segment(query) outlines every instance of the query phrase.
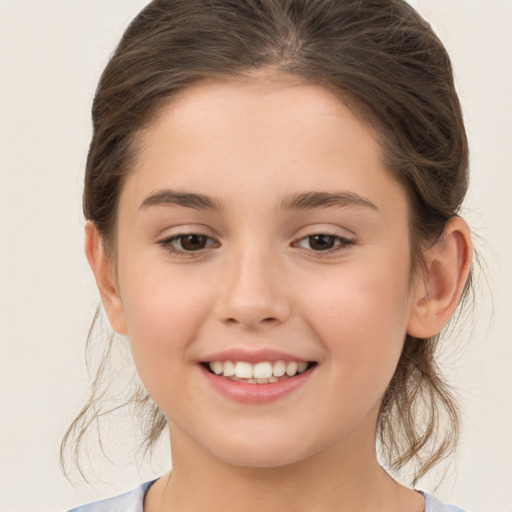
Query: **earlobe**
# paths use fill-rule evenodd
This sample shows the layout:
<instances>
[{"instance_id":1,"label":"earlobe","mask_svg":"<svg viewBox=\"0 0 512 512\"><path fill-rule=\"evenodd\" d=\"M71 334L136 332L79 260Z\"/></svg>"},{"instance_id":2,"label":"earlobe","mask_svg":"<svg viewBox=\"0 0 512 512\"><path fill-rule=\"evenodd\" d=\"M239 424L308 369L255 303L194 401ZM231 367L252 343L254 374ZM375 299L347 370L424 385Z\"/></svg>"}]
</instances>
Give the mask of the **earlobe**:
<instances>
[{"instance_id":1,"label":"earlobe","mask_svg":"<svg viewBox=\"0 0 512 512\"><path fill-rule=\"evenodd\" d=\"M87 221L85 229L85 251L87 259L95 277L96 282L101 298L103 306L113 329L118 333L123 335L127 334L127 330L122 302L118 291L112 263L105 253L102 242L102 238L96 226L92 221Z\"/></svg>"},{"instance_id":2,"label":"earlobe","mask_svg":"<svg viewBox=\"0 0 512 512\"><path fill-rule=\"evenodd\" d=\"M469 274L471 264L472 250L470 233L467 225L460 217L453 217L447 222L439 241L426 253L426 268L423 280L419 279L414 292L413 305L407 331L410 336L418 338L428 338L437 335L448 322L456 308Z\"/></svg>"}]
</instances>

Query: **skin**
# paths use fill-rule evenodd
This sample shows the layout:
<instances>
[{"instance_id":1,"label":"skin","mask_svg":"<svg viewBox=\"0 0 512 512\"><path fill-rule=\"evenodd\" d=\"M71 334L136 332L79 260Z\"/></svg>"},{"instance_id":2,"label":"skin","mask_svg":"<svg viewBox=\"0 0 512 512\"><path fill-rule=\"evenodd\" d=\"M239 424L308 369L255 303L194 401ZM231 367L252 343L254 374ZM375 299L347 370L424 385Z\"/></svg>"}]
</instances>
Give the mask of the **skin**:
<instances>
[{"instance_id":1,"label":"skin","mask_svg":"<svg viewBox=\"0 0 512 512\"><path fill-rule=\"evenodd\" d=\"M375 451L376 422L381 399L396 367L406 334L427 338L440 330L453 312L468 272L470 256L469 234L462 219L451 219L440 242L426 255L427 273L420 278L411 278L407 199L404 191L384 166L374 134L329 91L291 77L260 72L249 79L192 86L171 101L141 135L139 153L122 191L119 207L115 262L105 257L97 230L89 222L86 233L86 251L113 329L129 337L135 363L145 387L168 418L173 458L172 478L164 477L151 487L145 502L145 511L231 510L423 511L424 498L391 479L378 464ZM304 386L284 398L265 404L242 404L220 395L207 382L198 363L213 352L233 348L273 348L318 364ZM310 192L345 194L343 203L291 209L291 198ZM161 191L208 195L209 208L178 205ZM202 234L207 242L203 249L186 251L178 234ZM312 235L329 234L332 251L314 250Z\"/></svg>"}]
</instances>

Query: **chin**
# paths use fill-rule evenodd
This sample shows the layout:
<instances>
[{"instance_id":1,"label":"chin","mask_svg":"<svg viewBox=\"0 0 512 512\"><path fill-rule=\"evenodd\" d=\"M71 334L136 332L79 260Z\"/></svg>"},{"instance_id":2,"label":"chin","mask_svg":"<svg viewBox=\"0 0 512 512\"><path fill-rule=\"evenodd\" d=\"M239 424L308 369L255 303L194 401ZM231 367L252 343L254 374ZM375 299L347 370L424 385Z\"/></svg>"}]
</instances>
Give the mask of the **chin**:
<instances>
[{"instance_id":1,"label":"chin","mask_svg":"<svg viewBox=\"0 0 512 512\"><path fill-rule=\"evenodd\" d=\"M293 438L293 436L275 436L274 438L263 432L261 436L249 436L237 438L229 438L230 442L214 443L215 448L210 451L214 457L230 465L242 468L265 469L278 468L295 464L305 459L310 455L304 450L305 444L302 440Z\"/></svg>"},{"instance_id":2,"label":"chin","mask_svg":"<svg viewBox=\"0 0 512 512\"><path fill-rule=\"evenodd\" d=\"M289 453L276 453L272 451L257 449L253 449L245 452L235 451L228 453L219 454L219 458L229 465L242 468L253 469L274 469L292 465L302 461L302 456Z\"/></svg>"}]
</instances>

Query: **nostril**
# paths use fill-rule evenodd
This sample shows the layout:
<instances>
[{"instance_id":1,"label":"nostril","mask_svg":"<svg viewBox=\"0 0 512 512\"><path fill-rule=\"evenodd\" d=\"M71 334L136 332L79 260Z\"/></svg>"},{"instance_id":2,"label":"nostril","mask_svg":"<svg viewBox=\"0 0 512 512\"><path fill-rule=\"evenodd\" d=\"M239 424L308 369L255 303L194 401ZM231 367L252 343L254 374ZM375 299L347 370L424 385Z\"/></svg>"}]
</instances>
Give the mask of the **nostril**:
<instances>
[{"instance_id":1,"label":"nostril","mask_svg":"<svg viewBox=\"0 0 512 512\"><path fill-rule=\"evenodd\" d=\"M245 320L245 322L243 318L238 319L233 317L229 317L225 319L224 318L224 322L228 324L233 324L233 325L237 324L256 327L258 325L269 325L280 322L277 318L273 317L267 317L260 320L254 319Z\"/></svg>"}]
</instances>

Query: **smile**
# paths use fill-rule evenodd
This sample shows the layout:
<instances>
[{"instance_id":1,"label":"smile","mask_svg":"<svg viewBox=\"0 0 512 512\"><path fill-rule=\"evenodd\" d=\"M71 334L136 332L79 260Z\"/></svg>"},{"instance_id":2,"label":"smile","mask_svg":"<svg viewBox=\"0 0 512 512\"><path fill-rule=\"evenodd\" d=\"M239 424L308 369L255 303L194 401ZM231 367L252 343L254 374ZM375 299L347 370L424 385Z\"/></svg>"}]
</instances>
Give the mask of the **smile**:
<instances>
[{"instance_id":1,"label":"smile","mask_svg":"<svg viewBox=\"0 0 512 512\"><path fill-rule=\"evenodd\" d=\"M274 383L303 373L315 364L314 362L307 362L285 361L279 360L274 362L264 361L253 364L245 361L213 361L205 364L205 367L213 374L224 377L237 382L243 382L251 384L263 384Z\"/></svg>"}]
</instances>

